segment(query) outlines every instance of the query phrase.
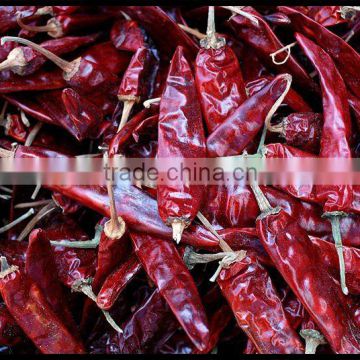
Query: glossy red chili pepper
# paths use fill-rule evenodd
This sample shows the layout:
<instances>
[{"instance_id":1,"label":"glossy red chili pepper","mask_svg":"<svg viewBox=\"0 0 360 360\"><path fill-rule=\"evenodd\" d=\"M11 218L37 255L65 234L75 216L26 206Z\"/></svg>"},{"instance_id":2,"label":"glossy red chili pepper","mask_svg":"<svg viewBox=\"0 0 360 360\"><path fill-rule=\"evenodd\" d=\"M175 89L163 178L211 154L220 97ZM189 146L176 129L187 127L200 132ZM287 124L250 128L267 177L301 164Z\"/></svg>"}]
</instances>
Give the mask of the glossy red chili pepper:
<instances>
[{"instance_id":1,"label":"glossy red chili pepper","mask_svg":"<svg viewBox=\"0 0 360 360\"><path fill-rule=\"evenodd\" d=\"M25 336L13 317L12 316L7 309L5 303L0 303L0 342L2 346L14 346L20 343L24 340Z\"/></svg>"},{"instance_id":2,"label":"glossy red chili pepper","mask_svg":"<svg viewBox=\"0 0 360 360\"><path fill-rule=\"evenodd\" d=\"M203 307L196 287L191 276L178 252L174 243L166 241L147 235L131 233L131 238L134 245L135 252L148 275L157 286L161 294L169 305L174 314L194 344L199 350L203 350L208 345L209 337L209 331L205 311Z\"/></svg>"},{"instance_id":3,"label":"glossy red chili pepper","mask_svg":"<svg viewBox=\"0 0 360 360\"><path fill-rule=\"evenodd\" d=\"M241 15L234 16L230 20L230 24L235 34L255 50L258 55L265 64L277 72L284 73L288 73L292 75L295 83L308 91L315 92L317 91L317 86L300 64L296 61L294 57L290 55L285 64L275 65L269 55L284 47L284 46L269 26L258 12L251 7L247 6L241 10L254 16L258 22L258 24ZM285 59L286 54L278 54L278 61L280 62Z\"/></svg>"},{"instance_id":4,"label":"glossy red chili pepper","mask_svg":"<svg viewBox=\"0 0 360 360\"><path fill-rule=\"evenodd\" d=\"M346 21L341 15L341 6L296 6L295 9L303 13L317 22L323 26L328 27L332 26L346 22Z\"/></svg>"},{"instance_id":5,"label":"glossy red chili pepper","mask_svg":"<svg viewBox=\"0 0 360 360\"><path fill-rule=\"evenodd\" d=\"M292 8L282 6L278 6L278 10L286 14L291 20L292 27L298 32L312 39L324 50L330 55L335 63L337 68L348 87L354 95L360 98L360 89L358 85L360 81L359 68L360 70L360 55L348 44L334 33L310 18Z\"/></svg>"},{"instance_id":6,"label":"glossy red chili pepper","mask_svg":"<svg viewBox=\"0 0 360 360\"><path fill-rule=\"evenodd\" d=\"M128 259L119 265L112 273L108 275L103 284L97 296L97 304L101 309L108 310L112 308L122 291L141 270L142 266L141 264L135 255L131 255Z\"/></svg>"},{"instance_id":7,"label":"glossy red chili pepper","mask_svg":"<svg viewBox=\"0 0 360 360\"><path fill-rule=\"evenodd\" d=\"M63 320L67 328L75 335L77 328L76 324L69 308L66 294L58 277L54 254L53 254L50 243L46 236L45 232L39 229L35 229L30 234L29 239L29 243L26 255L25 269L27 274L36 284L40 289L53 310L59 318Z\"/></svg>"},{"instance_id":8,"label":"glossy red chili pepper","mask_svg":"<svg viewBox=\"0 0 360 360\"><path fill-rule=\"evenodd\" d=\"M335 352L340 353L360 353L360 333L356 328L348 308L350 300L343 294L338 284L332 279L323 263L320 255L306 233L298 226L297 219L292 217L280 208L272 208L258 186L253 187L262 213L258 218L256 224L259 237L281 275L315 321Z\"/></svg>"},{"instance_id":9,"label":"glossy red chili pepper","mask_svg":"<svg viewBox=\"0 0 360 360\"><path fill-rule=\"evenodd\" d=\"M131 19L136 21L144 28L156 45L160 52L161 56L167 59L171 58L175 50L178 46L182 46L187 54L185 55L191 58L195 58L198 51L198 46L159 6L127 6L123 9L131 18ZM159 24L155 29L154 23ZM157 30L161 28L161 33Z\"/></svg>"},{"instance_id":10,"label":"glossy red chili pepper","mask_svg":"<svg viewBox=\"0 0 360 360\"><path fill-rule=\"evenodd\" d=\"M145 34L143 30L139 26L137 22L133 20L119 19L113 25L111 29L110 36L112 42L116 49L123 51L136 52L138 49L146 46L147 39Z\"/></svg>"},{"instance_id":11,"label":"glossy red chili pepper","mask_svg":"<svg viewBox=\"0 0 360 360\"><path fill-rule=\"evenodd\" d=\"M149 134L153 134L157 137L157 126L159 121L159 117L158 114L157 114L143 120L137 125L133 131L132 136L134 140L138 143L144 138L149 136Z\"/></svg>"},{"instance_id":12,"label":"glossy red chili pepper","mask_svg":"<svg viewBox=\"0 0 360 360\"><path fill-rule=\"evenodd\" d=\"M205 139L200 106L197 97L194 79L189 65L186 59L182 48L178 47L172 59L164 91L161 98L158 131L158 158L201 158L206 156ZM192 185L186 186L182 183L172 184L164 178L164 183L158 185L158 207L160 216L165 223L173 227L173 238L179 243L182 231L192 222L200 208L204 189L202 185Z\"/></svg>"},{"instance_id":13,"label":"glossy red chili pepper","mask_svg":"<svg viewBox=\"0 0 360 360\"><path fill-rule=\"evenodd\" d=\"M246 99L245 87L239 63L235 54L229 46L225 44L225 39L217 37L215 33L214 14L209 11L208 27L207 36L200 42L201 48L195 60L195 81L202 110L205 120L208 132L211 133L229 117Z\"/></svg>"},{"instance_id":14,"label":"glossy red chili pepper","mask_svg":"<svg viewBox=\"0 0 360 360\"><path fill-rule=\"evenodd\" d=\"M34 343L41 352L46 354L69 353L85 353L84 345L71 334L62 321L51 308L39 287L22 271L16 268L8 265L4 256L2 259L2 277L0 281L0 292L5 303L9 311L26 334Z\"/></svg>"},{"instance_id":15,"label":"glossy red chili pepper","mask_svg":"<svg viewBox=\"0 0 360 360\"><path fill-rule=\"evenodd\" d=\"M0 64L0 70L10 70L16 74L24 76L29 75L40 69L47 60L46 58L29 47L22 46L18 46L9 52L7 59ZM41 46L47 50L52 52L57 55L67 54L74 51L83 46L88 45L96 41L100 34L98 34L79 37L66 37L59 39L49 40L41 43Z\"/></svg>"},{"instance_id":16,"label":"glossy red chili pepper","mask_svg":"<svg viewBox=\"0 0 360 360\"><path fill-rule=\"evenodd\" d=\"M297 112L311 112L312 110L310 106L306 102L295 90L290 88L284 100L284 105L288 106L293 110ZM262 89L275 78L271 76L263 76L246 84L246 90L249 97L251 97Z\"/></svg>"},{"instance_id":17,"label":"glossy red chili pepper","mask_svg":"<svg viewBox=\"0 0 360 360\"><path fill-rule=\"evenodd\" d=\"M238 323L241 328L250 338L260 353L303 353L303 346L299 338L296 333L291 327L287 318L279 297L266 270L259 264L255 258L247 256L243 260L233 263L229 269L222 270L217 281L223 293L230 305Z\"/></svg>"},{"instance_id":18,"label":"glossy red chili pepper","mask_svg":"<svg viewBox=\"0 0 360 360\"><path fill-rule=\"evenodd\" d=\"M278 76L260 91L248 99L239 107L208 137L206 142L208 155L210 157L214 157L235 155L239 155L262 128L267 118L273 114L284 98L290 86L291 78L288 74Z\"/></svg>"}]
</instances>

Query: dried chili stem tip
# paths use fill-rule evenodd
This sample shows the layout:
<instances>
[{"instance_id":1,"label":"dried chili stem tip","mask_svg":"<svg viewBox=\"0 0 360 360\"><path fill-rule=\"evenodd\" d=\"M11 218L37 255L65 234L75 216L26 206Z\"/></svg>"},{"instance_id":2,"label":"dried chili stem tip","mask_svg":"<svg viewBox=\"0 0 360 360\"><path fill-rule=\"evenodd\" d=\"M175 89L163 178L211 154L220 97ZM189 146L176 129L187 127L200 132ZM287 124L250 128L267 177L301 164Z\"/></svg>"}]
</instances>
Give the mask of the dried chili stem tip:
<instances>
[{"instance_id":1,"label":"dried chili stem tip","mask_svg":"<svg viewBox=\"0 0 360 360\"><path fill-rule=\"evenodd\" d=\"M10 52L7 57L8 58L1 63L0 64L0 71L8 70L12 70L13 72L22 76L24 68L27 66L27 62L24 56L23 49L19 47L17 47L10 51Z\"/></svg>"},{"instance_id":2,"label":"dried chili stem tip","mask_svg":"<svg viewBox=\"0 0 360 360\"><path fill-rule=\"evenodd\" d=\"M282 118L281 122L275 125L273 125L269 122L267 125L267 130L271 132L278 133L283 136L285 137L286 135L286 127L289 122L288 119L288 117L283 117L285 118Z\"/></svg>"},{"instance_id":3,"label":"dried chili stem tip","mask_svg":"<svg viewBox=\"0 0 360 360\"><path fill-rule=\"evenodd\" d=\"M0 228L0 234L5 232L9 230L18 224L31 216L35 213L35 210L32 208L27 211L27 212L16 219L8 224Z\"/></svg>"},{"instance_id":4,"label":"dried chili stem tip","mask_svg":"<svg viewBox=\"0 0 360 360\"><path fill-rule=\"evenodd\" d=\"M19 236L17 240L18 241L22 241L32 230L39 221L57 208L57 205L52 201L46 205L42 208L39 211L30 221L22 231Z\"/></svg>"},{"instance_id":5,"label":"dried chili stem tip","mask_svg":"<svg viewBox=\"0 0 360 360\"><path fill-rule=\"evenodd\" d=\"M0 190L5 192L9 194L12 194L13 192L13 190L4 186L0 186Z\"/></svg>"},{"instance_id":6,"label":"dried chili stem tip","mask_svg":"<svg viewBox=\"0 0 360 360\"><path fill-rule=\"evenodd\" d=\"M194 36L198 39L201 40L205 38L206 36L206 34L204 34L197 30L198 29L191 28L188 26L178 23L176 24L184 31Z\"/></svg>"},{"instance_id":7,"label":"dried chili stem tip","mask_svg":"<svg viewBox=\"0 0 360 360\"><path fill-rule=\"evenodd\" d=\"M257 26L259 25L259 23L256 17L253 15L242 10L245 6L220 6L223 8L229 10L234 14L242 15L243 16L251 21Z\"/></svg>"},{"instance_id":8,"label":"dried chili stem tip","mask_svg":"<svg viewBox=\"0 0 360 360\"><path fill-rule=\"evenodd\" d=\"M277 207L275 208L272 207L264 194L260 188L256 181L252 181L250 185L255 196L257 202L260 209L261 213L258 218L266 217L267 215L274 214L278 213L281 209Z\"/></svg>"},{"instance_id":9,"label":"dried chili stem tip","mask_svg":"<svg viewBox=\"0 0 360 360\"><path fill-rule=\"evenodd\" d=\"M37 122L37 123L31 130L28 135L24 144L24 146L31 146L37 135L41 129L43 125L43 123L41 122Z\"/></svg>"},{"instance_id":10,"label":"dried chili stem tip","mask_svg":"<svg viewBox=\"0 0 360 360\"><path fill-rule=\"evenodd\" d=\"M206 37L200 41L201 48L202 47L208 49L212 48L213 49L218 49L225 46L226 42L224 38L216 36L215 23L214 6L209 6L207 28Z\"/></svg>"},{"instance_id":11,"label":"dried chili stem tip","mask_svg":"<svg viewBox=\"0 0 360 360\"><path fill-rule=\"evenodd\" d=\"M319 331L312 329L304 329L300 331L300 335L305 341L305 354L315 354L316 350L319 345L322 345L327 343L325 338Z\"/></svg>"},{"instance_id":12,"label":"dried chili stem tip","mask_svg":"<svg viewBox=\"0 0 360 360\"><path fill-rule=\"evenodd\" d=\"M276 51L270 54L270 56L272 59L272 60L275 65L281 65L285 64L291 55L291 48L295 46L297 43L296 41L292 43L287 45ZM285 50L287 53L286 57L281 61L278 62L276 59L276 55L280 54L280 53L284 52Z\"/></svg>"},{"instance_id":13,"label":"dried chili stem tip","mask_svg":"<svg viewBox=\"0 0 360 360\"><path fill-rule=\"evenodd\" d=\"M10 195L4 194L0 194L0 199L7 200L11 200L12 196Z\"/></svg>"},{"instance_id":14,"label":"dried chili stem tip","mask_svg":"<svg viewBox=\"0 0 360 360\"><path fill-rule=\"evenodd\" d=\"M332 212L323 213L323 217L328 218L331 223L333 237L339 261L340 281L342 292L346 295L350 294L346 285L346 276L344 256L343 251L343 247L341 235L340 224L339 219L342 217L347 216L347 214L343 212L337 211Z\"/></svg>"},{"instance_id":15,"label":"dried chili stem tip","mask_svg":"<svg viewBox=\"0 0 360 360\"><path fill-rule=\"evenodd\" d=\"M62 27L60 23L56 18L52 18L48 20L47 24L44 26L40 26L28 25L23 22L21 17L18 13L17 20L18 26L25 30L33 32L47 32L49 36L53 37L54 38L59 38L63 36L63 31Z\"/></svg>"},{"instance_id":16,"label":"dried chili stem tip","mask_svg":"<svg viewBox=\"0 0 360 360\"><path fill-rule=\"evenodd\" d=\"M352 20L356 15L356 13L360 11L360 6L341 6L339 12L342 18Z\"/></svg>"},{"instance_id":17,"label":"dried chili stem tip","mask_svg":"<svg viewBox=\"0 0 360 360\"><path fill-rule=\"evenodd\" d=\"M44 200L40 200L31 202L23 203L16 204L14 207L16 209L25 208L41 206L49 204L52 200L51 199L48 199Z\"/></svg>"},{"instance_id":18,"label":"dried chili stem tip","mask_svg":"<svg viewBox=\"0 0 360 360\"><path fill-rule=\"evenodd\" d=\"M0 277L1 279L14 272L18 270L18 266L13 265L9 266L6 257L2 256L0 258Z\"/></svg>"},{"instance_id":19,"label":"dried chili stem tip","mask_svg":"<svg viewBox=\"0 0 360 360\"><path fill-rule=\"evenodd\" d=\"M118 99L124 103L123 108L121 119L118 127L117 132L119 132L127 122L129 118L132 109L134 105L140 101L139 97L132 96L128 95L130 96L118 96Z\"/></svg>"},{"instance_id":20,"label":"dried chili stem tip","mask_svg":"<svg viewBox=\"0 0 360 360\"><path fill-rule=\"evenodd\" d=\"M72 286L72 291L79 292L83 293L96 303L96 296L93 291L91 285L92 280L93 279L90 278L86 279L80 279L74 282ZM110 312L100 309L104 315L107 321L112 327L114 330L120 333L123 333L123 331L116 323L109 313Z\"/></svg>"},{"instance_id":21,"label":"dried chili stem tip","mask_svg":"<svg viewBox=\"0 0 360 360\"><path fill-rule=\"evenodd\" d=\"M172 236L174 241L178 244L180 243L182 236L182 234L186 227L187 226L185 222L179 219L175 219L171 221L172 231Z\"/></svg>"},{"instance_id":22,"label":"dried chili stem tip","mask_svg":"<svg viewBox=\"0 0 360 360\"><path fill-rule=\"evenodd\" d=\"M103 227L100 225L96 225L95 230L95 234L92 240L80 241L58 240L51 240L50 243L53 246L62 246L71 248L88 249L92 249L97 248L100 242L101 235L103 231Z\"/></svg>"},{"instance_id":23,"label":"dried chili stem tip","mask_svg":"<svg viewBox=\"0 0 360 360\"><path fill-rule=\"evenodd\" d=\"M65 72L63 75L65 80L70 80L77 71L80 64L81 58L80 57L70 62L63 59L54 54L46 49L35 43L26 39L20 38L18 37L6 36L1 38L1 45L9 41L13 41L28 46L37 51L51 61Z\"/></svg>"},{"instance_id":24,"label":"dried chili stem tip","mask_svg":"<svg viewBox=\"0 0 360 360\"><path fill-rule=\"evenodd\" d=\"M107 179L106 178L106 182L110 206L110 213L111 217L110 220L105 223L104 230L106 236L112 239L120 239L125 232L125 227L126 229L125 223L121 216L117 215L115 200L114 195L112 180L111 178ZM104 154L104 160L106 165L109 166L108 161L108 154L106 151Z\"/></svg>"},{"instance_id":25,"label":"dried chili stem tip","mask_svg":"<svg viewBox=\"0 0 360 360\"><path fill-rule=\"evenodd\" d=\"M146 108L150 108L152 104L159 103L160 103L161 99L161 97L159 97L157 98L149 99L143 102L143 106Z\"/></svg>"}]
</instances>

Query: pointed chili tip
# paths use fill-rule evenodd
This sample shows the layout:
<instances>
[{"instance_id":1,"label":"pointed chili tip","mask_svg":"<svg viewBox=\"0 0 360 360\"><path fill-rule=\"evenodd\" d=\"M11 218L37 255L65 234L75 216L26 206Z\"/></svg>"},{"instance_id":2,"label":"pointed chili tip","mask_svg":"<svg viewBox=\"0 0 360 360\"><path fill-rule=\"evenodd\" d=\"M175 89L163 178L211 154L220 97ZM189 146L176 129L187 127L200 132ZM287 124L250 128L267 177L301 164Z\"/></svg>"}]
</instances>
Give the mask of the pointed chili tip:
<instances>
[{"instance_id":1,"label":"pointed chili tip","mask_svg":"<svg viewBox=\"0 0 360 360\"><path fill-rule=\"evenodd\" d=\"M178 244L180 243L182 236L182 234L186 226L186 225L183 221L179 220L174 220L171 224L173 232L173 240Z\"/></svg>"}]
</instances>

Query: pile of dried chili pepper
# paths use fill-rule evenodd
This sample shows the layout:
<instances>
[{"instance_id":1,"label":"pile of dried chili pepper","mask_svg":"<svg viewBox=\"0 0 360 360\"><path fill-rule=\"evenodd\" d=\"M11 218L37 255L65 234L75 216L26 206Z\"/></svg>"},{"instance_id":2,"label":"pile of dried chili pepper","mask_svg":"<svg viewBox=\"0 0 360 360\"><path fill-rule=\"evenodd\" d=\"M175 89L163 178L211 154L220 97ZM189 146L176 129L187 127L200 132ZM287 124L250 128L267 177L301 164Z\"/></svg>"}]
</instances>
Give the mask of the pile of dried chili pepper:
<instances>
[{"instance_id":1,"label":"pile of dried chili pepper","mask_svg":"<svg viewBox=\"0 0 360 360\"><path fill-rule=\"evenodd\" d=\"M244 183L221 183L193 182L185 176L176 181L166 178L151 184L133 174L128 178L106 178L103 185L20 184L0 182L0 353L5 354L309 354L360 354L360 189L358 184L259 184L255 177ZM301 160L308 159L356 159L360 153L360 6L129 6L79 5L75 6L0 6L0 158L13 159L93 159L102 160L107 168L117 159L157 160L165 163L244 158Z\"/></svg>"}]
</instances>

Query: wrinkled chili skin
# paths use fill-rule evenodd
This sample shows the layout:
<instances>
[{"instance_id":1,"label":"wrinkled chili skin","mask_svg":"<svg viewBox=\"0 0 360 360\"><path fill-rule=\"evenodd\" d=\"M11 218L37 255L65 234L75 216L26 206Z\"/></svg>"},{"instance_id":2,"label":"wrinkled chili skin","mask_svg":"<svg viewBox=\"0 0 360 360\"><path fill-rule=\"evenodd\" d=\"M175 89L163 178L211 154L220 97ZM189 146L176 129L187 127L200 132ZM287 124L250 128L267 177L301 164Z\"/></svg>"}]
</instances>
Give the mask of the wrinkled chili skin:
<instances>
[{"instance_id":1,"label":"wrinkled chili skin","mask_svg":"<svg viewBox=\"0 0 360 360\"><path fill-rule=\"evenodd\" d=\"M166 241L147 235L131 233L131 238L133 242L135 252L142 264L147 274L157 286L161 294L169 305L174 314L194 344L199 350L203 350L207 345L209 341L209 332L207 318L196 286L190 274L178 252L174 243Z\"/></svg>"},{"instance_id":2,"label":"wrinkled chili skin","mask_svg":"<svg viewBox=\"0 0 360 360\"><path fill-rule=\"evenodd\" d=\"M211 157L216 157L236 155L240 155L245 148L261 129L264 123L266 117L273 105L284 92L287 85L287 75L279 75L260 91L248 99L229 116L207 139L206 143L208 156Z\"/></svg>"},{"instance_id":3,"label":"wrinkled chili skin","mask_svg":"<svg viewBox=\"0 0 360 360\"><path fill-rule=\"evenodd\" d=\"M161 55L167 59L171 58L175 50L179 46L183 46L187 56L193 60L196 56L198 51L198 47L195 41L178 26L171 17L166 14L159 6L125 6L124 10L131 18L131 19L136 21L144 28L156 45L159 50ZM153 24L157 24L156 28ZM162 32L158 30L162 28Z\"/></svg>"},{"instance_id":4,"label":"wrinkled chili skin","mask_svg":"<svg viewBox=\"0 0 360 360\"><path fill-rule=\"evenodd\" d=\"M146 46L146 42L147 40L144 31L141 29L136 21L123 19L118 19L113 25L111 29L110 36L111 40L113 44L117 50L126 51L134 53L140 48Z\"/></svg>"},{"instance_id":5,"label":"wrinkled chili skin","mask_svg":"<svg viewBox=\"0 0 360 360\"><path fill-rule=\"evenodd\" d=\"M303 353L303 346L296 332L292 329L282 306L281 301L272 283L269 275L263 266L259 264L255 258L248 256L242 260L234 263L227 269L223 269L218 277L217 281L223 293L230 305L238 323L238 324L254 343L259 353L276 354Z\"/></svg>"},{"instance_id":6,"label":"wrinkled chili skin","mask_svg":"<svg viewBox=\"0 0 360 360\"><path fill-rule=\"evenodd\" d=\"M284 47L276 35L258 12L249 6L245 6L242 10L247 12L254 16L258 20L259 24L258 26L250 20L240 15L235 16L230 19L230 25L236 35L253 48L261 59L267 66L273 69L277 72L284 73L288 73L292 75L295 83L308 91L317 92L317 85L309 76L299 63L291 55L284 65L275 65L272 61L270 54ZM282 61L286 56L285 52L277 56L277 61Z\"/></svg>"},{"instance_id":7,"label":"wrinkled chili skin","mask_svg":"<svg viewBox=\"0 0 360 360\"><path fill-rule=\"evenodd\" d=\"M217 49L209 48L211 49L201 48L195 60L195 81L200 102L208 133L211 133L247 99L245 87L239 63L235 54L229 46L226 45Z\"/></svg>"},{"instance_id":8,"label":"wrinkled chili skin","mask_svg":"<svg viewBox=\"0 0 360 360\"><path fill-rule=\"evenodd\" d=\"M351 122L346 88L340 74L328 54L313 42L297 32L295 36L301 47L316 69L319 74L323 97L323 116L324 120L320 145L320 157L343 158L351 158L351 151L349 142L351 134ZM341 185L337 186L316 186L316 196L318 200L324 202L323 208L324 212L341 211L346 211L351 207L352 199L352 187L348 185Z\"/></svg>"},{"instance_id":9,"label":"wrinkled chili skin","mask_svg":"<svg viewBox=\"0 0 360 360\"><path fill-rule=\"evenodd\" d=\"M323 26L326 27L334 26L335 25L346 22L347 20L342 18L340 14L340 6L296 6L295 9L303 13L311 18Z\"/></svg>"},{"instance_id":10,"label":"wrinkled chili skin","mask_svg":"<svg viewBox=\"0 0 360 360\"><path fill-rule=\"evenodd\" d=\"M160 106L158 130L158 147L157 158L161 159L164 158L203 158L206 156L205 137L200 106L197 96L195 84L191 69L186 59L182 48L178 47L172 59L164 91L161 98ZM163 221L168 224L175 219L181 220L188 225L195 217L201 205L204 187L201 185L186 185L181 181L174 183L169 182L166 177L157 187L158 191L157 197L159 213Z\"/></svg>"},{"instance_id":11,"label":"wrinkled chili skin","mask_svg":"<svg viewBox=\"0 0 360 360\"><path fill-rule=\"evenodd\" d=\"M101 309L108 310L114 305L118 297L122 291L131 280L142 270L142 266L136 256L131 255L128 259L119 265L112 273L108 275L104 281L102 286L97 296L97 304Z\"/></svg>"},{"instance_id":12,"label":"wrinkled chili skin","mask_svg":"<svg viewBox=\"0 0 360 360\"><path fill-rule=\"evenodd\" d=\"M41 352L45 354L56 354L60 353L67 354L84 354L85 350L81 342L74 337L65 326L61 319L54 313L40 289L33 281L20 270L16 270L0 280L0 293L9 311L26 334L34 343Z\"/></svg>"},{"instance_id":13,"label":"wrinkled chili skin","mask_svg":"<svg viewBox=\"0 0 360 360\"><path fill-rule=\"evenodd\" d=\"M277 213L264 214L257 219L256 226L260 239L281 275L315 321L334 351L338 353L360 353L360 334L348 309L350 300L343 294L340 287L330 276L319 253L307 235L297 224L297 219L292 217L279 208Z\"/></svg>"},{"instance_id":14,"label":"wrinkled chili skin","mask_svg":"<svg viewBox=\"0 0 360 360\"><path fill-rule=\"evenodd\" d=\"M284 136L285 140L288 145L300 148L305 151L312 153L318 154L319 153L322 128L323 120L321 114L315 113L293 113L289 115L285 118L284 129Z\"/></svg>"},{"instance_id":15,"label":"wrinkled chili skin","mask_svg":"<svg viewBox=\"0 0 360 360\"><path fill-rule=\"evenodd\" d=\"M342 39L312 19L292 8L279 5L278 10L286 14L290 18L292 28L296 31L315 41L323 50L330 55L336 64L336 66L347 86L356 97L360 98L360 89L359 85L360 81L360 75L359 71L360 67L360 55L348 44Z\"/></svg>"}]
</instances>

